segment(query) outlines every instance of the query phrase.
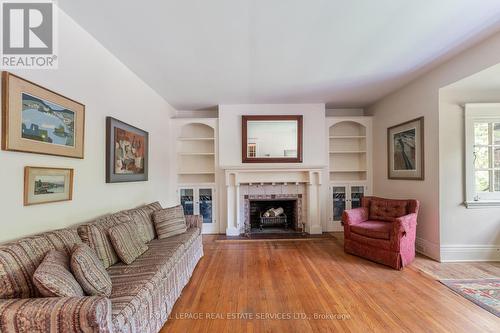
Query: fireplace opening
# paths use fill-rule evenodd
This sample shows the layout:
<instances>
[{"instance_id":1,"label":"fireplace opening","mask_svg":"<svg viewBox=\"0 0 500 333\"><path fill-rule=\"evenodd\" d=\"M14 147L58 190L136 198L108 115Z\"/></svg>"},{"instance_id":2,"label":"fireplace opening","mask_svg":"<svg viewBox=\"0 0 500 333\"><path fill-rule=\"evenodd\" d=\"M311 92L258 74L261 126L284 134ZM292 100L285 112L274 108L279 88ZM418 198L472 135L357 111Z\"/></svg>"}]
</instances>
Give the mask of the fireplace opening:
<instances>
[{"instance_id":1,"label":"fireplace opening","mask_svg":"<svg viewBox=\"0 0 500 333\"><path fill-rule=\"evenodd\" d=\"M298 226L297 199L260 199L256 200L250 200L249 215L251 233L292 233L298 231Z\"/></svg>"}]
</instances>

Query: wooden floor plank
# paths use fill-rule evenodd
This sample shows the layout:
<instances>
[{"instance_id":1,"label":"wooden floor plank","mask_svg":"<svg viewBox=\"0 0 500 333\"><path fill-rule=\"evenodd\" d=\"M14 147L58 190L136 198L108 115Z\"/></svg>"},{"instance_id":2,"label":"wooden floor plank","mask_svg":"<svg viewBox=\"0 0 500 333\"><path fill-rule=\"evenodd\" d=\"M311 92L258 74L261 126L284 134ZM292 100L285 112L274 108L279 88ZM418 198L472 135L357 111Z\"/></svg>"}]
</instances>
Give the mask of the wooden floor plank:
<instances>
[{"instance_id":1,"label":"wooden floor plank","mask_svg":"<svg viewBox=\"0 0 500 333\"><path fill-rule=\"evenodd\" d=\"M496 332L500 326L500 319L483 309L453 292L435 279L440 278L469 278L494 277L500 275L500 265L493 263L441 264L420 256L414 263L402 272L344 253L342 237L337 236L309 241L217 242L217 236L204 236L204 248L205 254L176 304L168 321L161 332L242 332L246 333L261 332ZM192 318L194 313L202 316Z\"/></svg>"}]
</instances>

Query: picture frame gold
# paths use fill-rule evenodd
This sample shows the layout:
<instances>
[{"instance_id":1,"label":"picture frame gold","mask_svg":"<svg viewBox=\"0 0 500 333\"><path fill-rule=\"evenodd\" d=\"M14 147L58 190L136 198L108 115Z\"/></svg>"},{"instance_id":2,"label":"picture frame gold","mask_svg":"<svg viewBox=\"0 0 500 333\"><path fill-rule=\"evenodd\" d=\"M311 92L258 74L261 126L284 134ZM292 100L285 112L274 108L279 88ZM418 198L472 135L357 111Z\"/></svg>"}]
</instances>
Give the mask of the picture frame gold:
<instances>
[{"instance_id":1,"label":"picture frame gold","mask_svg":"<svg viewBox=\"0 0 500 333\"><path fill-rule=\"evenodd\" d=\"M1 146L2 150L42 154L84 159L85 113L85 105L6 71L2 71L2 133Z\"/></svg>"},{"instance_id":2,"label":"picture frame gold","mask_svg":"<svg viewBox=\"0 0 500 333\"><path fill-rule=\"evenodd\" d=\"M28 206L54 202L71 201L73 196L74 169L69 168L39 167L33 166L26 166L24 170L24 206Z\"/></svg>"}]
</instances>

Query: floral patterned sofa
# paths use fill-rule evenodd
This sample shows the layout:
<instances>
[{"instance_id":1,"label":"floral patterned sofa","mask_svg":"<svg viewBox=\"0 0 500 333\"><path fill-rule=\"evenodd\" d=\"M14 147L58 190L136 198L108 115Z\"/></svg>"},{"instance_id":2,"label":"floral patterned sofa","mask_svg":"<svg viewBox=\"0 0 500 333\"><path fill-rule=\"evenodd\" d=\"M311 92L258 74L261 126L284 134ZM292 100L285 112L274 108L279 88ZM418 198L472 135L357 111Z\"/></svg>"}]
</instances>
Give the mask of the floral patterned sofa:
<instances>
[{"instance_id":1,"label":"floral patterned sofa","mask_svg":"<svg viewBox=\"0 0 500 333\"><path fill-rule=\"evenodd\" d=\"M152 213L162 208L157 202L148 205L106 216L80 226L52 231L22 239L0 246L0 333L21 332L158 332L166 321L175 302L188 282L196 265L203 255L201 232L202 220L200 216L186 216L187 231L182 234L163 239L155 239ZM111 297L88 296L80 297L59 297L43 298L33 283L32 279L34 272L48 251L55 249L65 251L69 254L74 245L83 241L94 249L109 273L112 283ZM106 236L106 229L120 223L124 215L131 217L135 222L144 224L144 234L139 236L149 238L148 250L128 266L118 261L112 255L113 250ZM91 237L85 231L89 228L104 231L101 239Z\"/></svg>"}]
</instances>

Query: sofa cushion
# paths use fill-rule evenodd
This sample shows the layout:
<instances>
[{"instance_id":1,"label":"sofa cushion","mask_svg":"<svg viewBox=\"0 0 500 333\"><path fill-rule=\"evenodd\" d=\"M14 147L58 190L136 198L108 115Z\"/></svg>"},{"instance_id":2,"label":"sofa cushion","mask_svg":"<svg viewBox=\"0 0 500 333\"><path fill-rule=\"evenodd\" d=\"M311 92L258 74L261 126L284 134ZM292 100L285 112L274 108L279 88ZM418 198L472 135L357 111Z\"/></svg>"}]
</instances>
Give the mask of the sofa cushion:
<instances>
[{"instance_id":1,"label":"sofa cushion","mask_svg":"<svg viewBox=\"0 0 500 333\"><path fill-rule=\"evenodd\" d=\"M94 250L98 257L106 268L120 261L113 247L108 235L108 230L112 227L125 222L131 222L131 218L124 212L120 212L108 216L102 217L90 223L84 224L78 227L78 233L82 240Z\"/></svg>"},{"instance_id":2,"label":"sofa cushion","mask_svg":"<svg viewBox=\"0 0 500 333\"><path fill-rule=\"evenodd\" d=\"M38 236L27 237L17 241L0 246L0 299L37 297L41 295L35 286L32 280L33 275L36 269L43 260L47 252L55 248L44 235L36 235Z\"/></svg>"},{"instance_id":3,"label":"sofa cushion","mask_svg":"<svg viewBox=\"0 0 500 333\"><path fill-rule=\"evenodd\" d=\"M181 205L173 207L159 210L153 213L153 218L158 239L162 239L176 235L186 232L187 227L183 209Z\"/></svg>"},{"instance_id":4,"label":"sofa cushion","mask_svg":"<svg viewBox=\"0 0 500 333\"><path fill-rule=\"evenodd\" d=\"M62 229L49 232L46 233L46 236L55 248L59 250L64 250L70 257L72 252L73 246L83 242L79 236L76 228L68 228L66 229Z\"/></svg>"},{"instance_id":5,"label":"sofa cushion","mask_svg":"<svg viewBox=\"0 0 500 333\"><path fill-rule=\"evenodd\" d=\"M111 279L94 251L86 244L82 243L75 246L72 253L70 267L76 279L87 294L93 296L104 296L109 297L112 289Z\"/></svg>"},{"instance_id":6,"label":"sofa cushion","mask_svg":"<svg viewBox=\"0 0 500 333\"><path fill-rule=\"evenodd\" d=\"M384 239L388 240L390 237L390 231L393 225L389 222L381 221L368 220L368 221L361 222L350 226L351 232L364 236L371 238Z\"/></svg>"},{"instance_id":7,"label":"sofa cushion","mask_svg":"<svg viewBox=\"0 0 500 333\"><path fill-rule=\"evenodd\" d=\"M149 243L149 247L147 251L135 260L132 264L128 265L121 263L114 265L108 269L109 274L111 278L113 287L110 298L112 303L112 312L113 322L115 327L122 327L123 323L129 321L142 322L152 320L154 315L153 307L165 306L165 300L157 297L166 297L172 294L172 290L166 290L160 291L159 288L164 288L164 283L163 279L171 272L176 262L178 262L187 249L199 236L198 229L192 228L185 233L164 239L156 239Z\"/></svg>"},{"instance_id":8,"label":"sofa cushion","mask_svg":"<svg viewBox=\"0 0 500 333\"><path fill-rule=\"evenodd\" d=\"M152 214L154 211L146 206L142 206L137 208L126 211L130 218L135 222L137 226L141 226L143 228L143 232L140 233L144 243L146 243L154 239L156 235L155 232L154 225L152 219Z\"/></svg>"},{"instance_id":9,"label":"sofa cushion","mask_svg":"<svg viewBox=\"0 0 500 333\"><path fill-rule=\"evenodd\" d=\"M141 234L138 230L144 227L138 226L132 223L123 223L108 229L109 236L115 251L123 263L130 264L138 257L146 251L148 247L143 241Z\"/></svg>"},{"instance_id":10,"label":"sofa cushion","mask_svg":"<svg viewBox=\"0 0 500 333\"><path fill-rule=\"evenodd\" d=\"M403 216L407 214L407 200L390 200L386 199L382 200L372 199L370 202L370 208L369 219L372 220L393 221L395 218Z\"/></svg>"},{"instance_id":11,"label":"sofa cushion","mask_svg":"<svg viewBox=\"0 0 500 333\"><path fill-rule=\"evenodd\" d=\"M51 250L46 255L44 259L33 274L33 281L42 296L47 297L71 297L84 296L84 292L70 270L70 256L65 252L57 250Z\"/></svg>"}]
</instances>

